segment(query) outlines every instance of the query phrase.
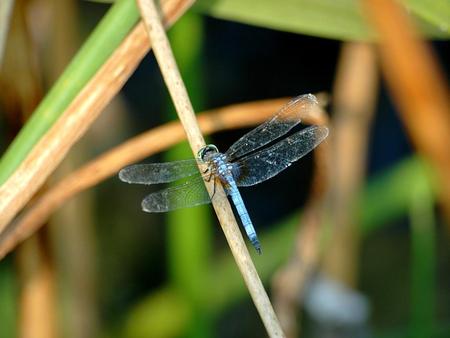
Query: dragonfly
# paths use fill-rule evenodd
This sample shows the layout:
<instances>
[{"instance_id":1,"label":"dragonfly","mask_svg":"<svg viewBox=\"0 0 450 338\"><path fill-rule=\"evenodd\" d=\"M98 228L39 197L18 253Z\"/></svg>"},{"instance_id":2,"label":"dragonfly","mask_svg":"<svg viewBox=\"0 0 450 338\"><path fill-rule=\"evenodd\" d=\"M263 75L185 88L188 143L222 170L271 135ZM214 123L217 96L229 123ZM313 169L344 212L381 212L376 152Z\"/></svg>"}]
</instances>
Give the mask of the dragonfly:
<instances>
[{"instance_id":1,"label":"dragonfly","mask_svg":"<svg viewBox=\"0 0 450 338\"><path fill-rule=\"evenodd\" d=\"M149 185L176 182L164 189L149 194L142 201L142 209L146 212L167 212L181 208L190 207L211 203L215 196L215 188L218 181L222 184L225 192L233 203L247 236L257 252L261 255L261 245L238 188L252 186L267 180L284 170L319 145L328 135L328 130L326 126L313 125L296 132L288 133L301 122L303 116L317 108L318 102L315 96L311 94L305 94L292 99L269 119L243 136L230 147L225 153L221 153L215 145L206 145L198 151L197 159L192 159L161 163L137 164L126 167L120 170L119 175L120 180L128 183ZM213 186L211 198L203 181L212 182ZM198 163L207 168L200 172Z\"/></svg>"}]
</instances>

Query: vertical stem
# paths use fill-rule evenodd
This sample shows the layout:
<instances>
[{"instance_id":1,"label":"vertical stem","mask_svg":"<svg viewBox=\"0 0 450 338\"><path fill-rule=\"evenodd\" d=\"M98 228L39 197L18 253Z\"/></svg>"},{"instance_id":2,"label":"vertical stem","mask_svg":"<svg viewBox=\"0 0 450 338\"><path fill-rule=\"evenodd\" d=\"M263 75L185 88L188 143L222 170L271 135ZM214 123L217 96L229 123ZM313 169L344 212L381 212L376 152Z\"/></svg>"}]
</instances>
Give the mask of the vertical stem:
<instances>
[{"instance_id":1,"label":"vertical stem","mask_svg":"<svg viewBox=\"0 0 450 338\"><path fill-rule=\"evenodd\" d=\"M435 231L434 206L432 193L429 185L421 181L415 181L412 188L411 197L410 219L411 225L411 277L412 281L411 292L411 337L415 338L424 337L431 337L433 334L433 324L435 301Z\"/></svg>"},{"instance_id":2,"label":"vertical stem","mask_svg":"<svg viewBox=\"0 0 450 338\"><path fill-rule=\"evenodd\" d=\"M18 283L18 277L15 270L13 268L12 259L10 260L4 260L0 265L0 299L2 300L0 304L0 313L2 334L5 337L18 337L18 332L16 323L18 311L19 309L17 300L19 288Z\"/></svg>"},{"instance_id":3,"label":"vertical stem","mask_svg":"<svg viewBox=\"0 0 450 338\"><path fill-rule=\"evenodd\" d=\"M23 338L50 338L57 337L55 302L55 279L53 266L47 254L44 249L44 239L41 232L40 236L35 236L27 240L20 248L18 258L18 263L21 283L19 313L20 313L19 328L19 336Z\"/></svg>"},{"instance_id":4,"label":"vertical stem","mask_svg":"<svg viewBox=\"0 0 450 338\"><path fill-rule=\"evenodd\" d=\"M364 43L353 43L343 43L333 92L335 108L335 113L332 120L333 129L330 174L329 211L333 220L334 228L332 232L333 240L329 243L324 260L324 268L328 276L349 286L355 286L357 279L360 236L358 223L355 218L356 202L365 179L366 161L369 130L374 112L378 82L375 51L372 45Z\"/></svg>"},{"instance_id":5,"label":"vertical stem","mask_svg":"<svg viewBox=\"0 0 450 338\"><path fill-rule=\"evenodd\" d=\"M4 0L0 2L0 70L2 65L6 42L9 30L10 20L12 13L14 4L14 0Z\"/></svg>"},{"instance_id":6,"label":"vertical stem","mask_svg":"<svg viewBox=\"0 0 450 338\"><path fill-rule=\"evenodd\" d=\"M190 145L194 154L206 144L201 133L186 89L182 80L156 7L153 0L137 0L138 4L150 38L157 61L178 113L181 122L185 130ZM270 337L285 337L267 295L246 247L228 201L222 187L217 187L213 204L215 210L234 257L268 333Z\"/></svg>"}]
</instances>

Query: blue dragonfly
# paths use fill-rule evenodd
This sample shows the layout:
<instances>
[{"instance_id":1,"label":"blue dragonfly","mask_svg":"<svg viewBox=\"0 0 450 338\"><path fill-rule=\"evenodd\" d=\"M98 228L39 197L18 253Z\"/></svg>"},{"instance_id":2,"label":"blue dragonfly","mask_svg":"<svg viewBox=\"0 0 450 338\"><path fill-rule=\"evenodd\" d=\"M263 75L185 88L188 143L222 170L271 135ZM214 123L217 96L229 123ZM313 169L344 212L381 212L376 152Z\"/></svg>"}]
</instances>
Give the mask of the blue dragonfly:
<instances>
[{"instance_id":1,"label":"blue dragonfly","mask_svg":"<svg viewBox=\"0 0 450 338\"><path fill-rule=\"evenodd\" d=\"M150 185L180 181L180 183L150 194L145 197L142 202L142 209L147 212L163 212L210 203L211 199L204 185L204 180L216 182L220 181L226 193L231 199L248 237L257 252L261 254L261 246L254 228L239 191L237 187L245 187L255 185L276 175L319 145L328 136L328 129L324 126L310 126L276 141L301 122L301 118L317 107L318 103L314 95L306 94L294 98L284 106L271 118L239 139L224 153L220 153L215 145L207 145L198 151L197 160L193 159L162 163L138 164L123 168L119 173L119 178L123 181L129 183ZM203 172L199 171L197 161L204 164L207 169Z\"/></svg>"}]
</instances>

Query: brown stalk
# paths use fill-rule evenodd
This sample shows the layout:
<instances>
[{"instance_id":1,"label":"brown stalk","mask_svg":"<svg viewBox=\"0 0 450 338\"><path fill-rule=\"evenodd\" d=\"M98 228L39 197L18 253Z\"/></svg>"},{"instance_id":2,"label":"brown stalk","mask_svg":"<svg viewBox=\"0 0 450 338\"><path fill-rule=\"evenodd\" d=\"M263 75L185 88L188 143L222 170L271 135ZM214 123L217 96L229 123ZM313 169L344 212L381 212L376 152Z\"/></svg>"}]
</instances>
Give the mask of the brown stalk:
<instances>
[{"instance_id":1,"label":"brown stalk","mask_svg":"<svg viewBox=\"0 0 450 338\"><path fill-rule=\"evenodd\" d=\"M14 0L4 0L0 2L0 70L2 67L4 53L9 29L10 21L12 14L14 4Z\"/></svg>"},{"instance_id":2,"label":"brown stalk","mask_svg":"<svg viewBox=\"0 0 450 338\"><path fill-rule=\"evenodd\" d=\"M419 35L410 18L403 7L397 1L389 0L363 0L364 9L379 36L378 49L380 55L382 70L398 107L400 116L412 141L419 153L429 160L438 174L441 203L448 221L450 226L450 153L449 149L450 141L450 97L447 83L435 57L430 47Z\"/></svg>"},{"instance_id":3,"label":"brown stalk","mask_svg":"<svg viewBox=\"0 0 450 338\"><path fill-rule=\"evenodd\" d=\"M32 197L62 160L72 146L86 131L103 109L117 93L145 55L150 47L149 41L142 23L139 23L88 83L55 123L34 147L23 162L0 188L0 234L18 212ZM183 13L191 3L191 0L175 0L164 2L163 12L167 15L167 22L171 23Z\"/></svg>"},{"instance_id":4,"label":"brown stalk","mask_svg":"<svg viewBox=\"0 0 450 338\"><path fill-rule=\"evenodd\" d=\"M161 22L155 3L151 0L137 0L147 31L152 42L155 55L175 106L179 117L194 155L205 145L204 140L199 127L188 95L174 58L171 48ZM218 186L215 190L212 202L223 231L252 298L270 337L284 337L284 336L269 299L255 268L243 239L230 205L222 187ZM212 185L205 182L207 188L212 195Z\"/></svg>"},{"instance_id":5,"label":"brown stalk","mask_svg":"<svg viewBox=\"0 0 450 338\"><path fill-rule=\"evenodd\" d=\"M4 234L0 235L0 260L25 239L41 228L55 210L66 203L70 198L83 191L114 175L125 166L164 150L184 140L186 136L180 122L171 122L139 135L101 155L65 177L55 184L47 189L45 193L29 205L19 217L5 229ZM268 100L233 105L199 114L198 119L201 131L205 134L209 134L223 130L248 127L260 123L266 119L287 102L288 98ZM314 122L305 118L306 124Z\"/></svg>"},{"instance_id":6,"label":"brown stalk","mask_svg":"<svg viewBox=\"0 0 450 338\"><path fill-rule=\"evenodd\" d=\"M328 243L323 263L325 272L329 277L351 287L355 286L357 279L359 248L359 227L355 215L356 200L359 194L365 179L368 138L378 90L378 70L375 51L373 46L366 43L345 43L342 48L334 88L334 114L332 124L334 132L331 138L332 146L331 165L333 169L330 173L330 183L328 213L333 221L332 240Z\"/></svg>"},{"instance_id":7,"label":"brown stalk","mask_svg":"<svg viewBox=\"0 0 450 338\"><path fill-rule=\"evenodd\" d=\"M48 338L57 337L56 298L55 271L50 259L44 249L42 238L39 236L34 236L28 240L21 246L17 256L19 277L21 282L21 287L19 301L19 328L18 336L25 338Z\"/></svg>"},{"instance_id":8,"label":"brown stalk","mask_svg":"<svg viewBox=\"0 0 450 338\"><path fill-rule=\"evenodd\" d=\"M302 295L307 282L311 276L315 269L319 258L319 241L321 226L324 222L323 220L324 198L328 190L328 186L329 182L328 177L328 166L330 155L330 143L327 139L314 150L314 175L312 185L312 189L309 200L305 207L301 220L301 224L295 239L296 244L291 256L288 260L276 273L272 281L275 308L283 329L287 337L299 337L300 333L300 329L298 326L298 307L299 299ZM328 125L328 117L324 110L317 110L313 116L311 114L309 123L319 125Z\"/></svg>"}]
</instances>

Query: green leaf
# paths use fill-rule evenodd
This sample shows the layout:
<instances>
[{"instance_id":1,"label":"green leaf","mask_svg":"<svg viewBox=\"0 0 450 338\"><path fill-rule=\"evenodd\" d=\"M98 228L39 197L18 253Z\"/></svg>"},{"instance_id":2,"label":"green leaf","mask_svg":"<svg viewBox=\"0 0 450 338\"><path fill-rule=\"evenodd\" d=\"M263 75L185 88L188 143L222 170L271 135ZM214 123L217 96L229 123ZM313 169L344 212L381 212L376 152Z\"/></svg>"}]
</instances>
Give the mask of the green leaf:
<instances>
[{"instance_id":1,"label":"green leaf","mask_svg":"<svg viewBox=\"0 0 450 338\"><path fill-rule=\"evenodd\" d=\"M213 1L201 0L194 6L199 10L215 17L273 29L327 38L343 40L372 40L374 36L364 17L358 0L281 0L277 1L269 0L254 1L250 0L219 0ZM443 29L443 23L449 23L447 5L440 6L436 5L430 9L422 4L418 4L421 0L408 0L407 2L414 14L418 15L419 26L427 36L435 38L449 38L448 30ZM424 24L421 19L427 20ZM434 2L430 0L422 2ZM442 10L439 14L438 8Z\"/></svg>"},{"instance_id":2,"label":"green leaf","mask_svg":"<svg viewBox=\"0 0 450 338\"><path fill-rule=\"evenodd\" d=\"M425 21L438 28L443 32L450 33L450 1L446 0L406 0L405 3L408 9L413 13Z\"/></svg>"},{"instance_id":3,"label":"green leaf","mask_svg":"<svg viewBox=\"0 0 450 338\"><path fill-rule=\"evenodd\" d=\"M398 163L393 167L371 178L360 199L359 212L359 216L361 220L361 231L365 234L375 230L379 226L408 213L410 206L411 182L425 186L430 185L436 191L435 175L427 164L417 156L413 156Z\"/></svg>"}]
</instances>

